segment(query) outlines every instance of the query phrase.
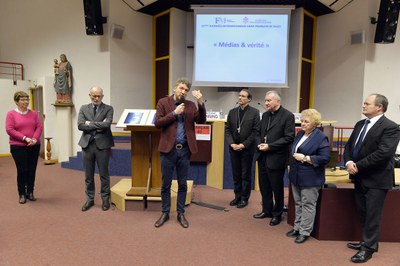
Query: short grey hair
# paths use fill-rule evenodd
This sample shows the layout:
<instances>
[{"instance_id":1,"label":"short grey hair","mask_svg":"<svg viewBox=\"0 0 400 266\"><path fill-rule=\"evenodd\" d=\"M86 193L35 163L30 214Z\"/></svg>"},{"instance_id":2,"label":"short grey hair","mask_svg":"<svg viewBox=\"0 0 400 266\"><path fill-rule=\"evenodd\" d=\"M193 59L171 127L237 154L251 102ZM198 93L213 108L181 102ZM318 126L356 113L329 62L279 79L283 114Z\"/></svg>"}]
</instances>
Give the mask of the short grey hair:
<instances>
[{"instance_id":1,"label":"short grey hair","mask_svg":"<svg viewBox=\"0 0 400 266\"><path fill-rule=\"evenodd\" d=\"M275 99L279 101L281 101L281 97L279 93L278 92L274 90L269 90L271 91L267 91L266 94L267 95L273 94Z\"/></svg>"},{"instance_id":2,"label":"short grey hair","mask_svg":"<svg viewBox=\"0 0 400 266\"><path fill-rule=\"evenodd\" d=\"M382 105L383 109L383 112L386 112L388 107L388 100L384 95L376 93L374 93L370 95L374 95L376 96L375 101L375 105Z\"/></svg>"},{"instance_id":3,"label":"short grey hair","mask_svg":"<svg viewBox=\"0 0 400 266\"><path fill-rule=\"evenodd\" d=\"M94 91L100 91L103 96L103 89L101 87L97 86L93 86L90 90L90 94L91 93Z\"/></svg>"},{"instance_id":4,"label":"short grey hair","mask_svg":"<svg viewBox=\"0 0 400 266\"><path fill-rule=\"evenodd\" d=\"M175 89L179 84L185 84L188 88L190 90L192 85L190 81L188 81L190 80L184 77L180 77L182 78L178 78L175 83L174 86Z\"/></svg>"}]
</instances>

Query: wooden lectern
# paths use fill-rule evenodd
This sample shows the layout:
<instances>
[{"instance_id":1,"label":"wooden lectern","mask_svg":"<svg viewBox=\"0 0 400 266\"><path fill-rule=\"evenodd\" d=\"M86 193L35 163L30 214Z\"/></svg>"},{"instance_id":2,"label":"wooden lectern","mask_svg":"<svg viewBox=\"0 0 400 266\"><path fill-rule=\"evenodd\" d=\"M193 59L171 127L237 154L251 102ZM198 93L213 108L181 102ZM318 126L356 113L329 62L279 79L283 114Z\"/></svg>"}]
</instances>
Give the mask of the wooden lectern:
<instances>
[{"instance_id":1,"label":"wooden lectern","mask_svg":"<svg viewBox=\"0 0 400 266\"><path fill-rule=\"evenodd\" d=\"M158 147L160 135L160 129L159 129L152 125L148 126L128 125L125 129L131 131L131 152L132 174L132 188L125 194L128 196L147 196L156 197L161 195L161 167L160 158L158 150Z\"/></svg>"}]
</instances>

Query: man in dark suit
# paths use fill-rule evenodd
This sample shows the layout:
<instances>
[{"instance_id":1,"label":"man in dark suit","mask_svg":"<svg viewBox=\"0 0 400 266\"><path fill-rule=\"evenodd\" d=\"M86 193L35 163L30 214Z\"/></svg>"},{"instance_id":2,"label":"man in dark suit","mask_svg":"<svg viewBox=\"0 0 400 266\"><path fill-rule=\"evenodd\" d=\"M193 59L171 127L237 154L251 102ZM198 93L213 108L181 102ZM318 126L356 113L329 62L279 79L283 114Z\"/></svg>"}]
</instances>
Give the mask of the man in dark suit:
<instances>
[{"instance_id":1,"label":"man in dark suit","mask_svg":"<svg viewBox=\"0 0 400 266\"><path fill-rule=\"evenodd\" d=\"M78 129L82 131L82 135L78 143L82 148L84 168L85 170L85 180L87 201L82 207L81 211L86 211L94 205L95 187L94 177L95 167L95 163L97 163L101 182L102 211L107 211L110 207L110 179L108 166L111 152L111 147L115 145L110 127L113 120L113 107L102 102L103 96L103 90L99 87L93 87L90 91L89 96L92 103L81 106L78 118Z\"/></svg>"},{"instance_id":2,"label":"man in dark suit","mask_svg":"<svg viewBox=\"0 0 400 266\"><path fill-rule=\"evenodd\" d=\"M260 219L265 218L272 218L269 224L273 226L277 225L281 222L281 218L284 206L284 186L283 179L287 165L289 153L289 147L294 139L295 125L294 114L281 106L281 96L275 91L267 91L265 98L265 105L267 110L262 116L260 127L260 133L257 144L258 149L256 157L258 159L259 179L259 186L262 197L262 211L252 217Z\"/></svg>"},{"instance_id":3,"label":"man in dark suit","mask_svg":"<svg viewBox=\"0 0 400 266\"><path fill-rule=\"evenodd\" d=\"M161 128L161 133L159 147L161 163L162 179L161 197L162 201L162 216L155 222L155 227L160 227L169 219L169 215L171 203L171 197L170 192L174 169L176 169L177 180L178 184L177 207L178 214L177 219L183 228L187 228L189 224L184 215L184 211L187 191L187 178L191 154L196 153L197 149L195 134L195 123L201 124L206 122L206 110L202 99L202 95L200 91L195 90L191 93L197 101L198 109L193 102L185 99L191 87L191 83L186 78L181 78L176 81L173 90L173 95L162 98L158 101L157 106L155 124L156 128Z\"/></svg>"},{"instance_id":4,"label":"man in dark suit","mask_svg":"<svg viewBox=\"0 0 400 266\"><path fill-rule=\"evenodd\" d=\"M234 190L235 198L230 202L230 206L236 206L238 209L247 206L251 191L251 172L253 163L253 159L256 146L255 141L258 133L260 121L260 115L258 109L251 107L249 104L252 99L252 96L248 89L242 89L239 93L239 97L238 101L239 107L231 109L228 115L225 129L227 145L228 143L232 167L232 171L234 183Z\"/></svg>"},{"instance_id":5,"label":"man in dark suit","mask_svg":"<svg viewBox=\"0 0 400 266\"><path fill-rule=\"evenodd\" d=\"M357 209L363 228L362 242L356 243L348 243L347 246L358 251L351 259L352 262L359 263L365 262L369 260L374 252L378 251L378 246L380 227L380 223L384 205L384 201L388 190L392 188L394 183L394 161L393 157L400 137L400 130L398 125L384 116L388 106L388 101L385 96L378 94L370 94L363 103L363 115L368 118L357 122L351 135L345 147L344 156L345 165L355 185L355 200Z\"/></svg>"}]
</instances>

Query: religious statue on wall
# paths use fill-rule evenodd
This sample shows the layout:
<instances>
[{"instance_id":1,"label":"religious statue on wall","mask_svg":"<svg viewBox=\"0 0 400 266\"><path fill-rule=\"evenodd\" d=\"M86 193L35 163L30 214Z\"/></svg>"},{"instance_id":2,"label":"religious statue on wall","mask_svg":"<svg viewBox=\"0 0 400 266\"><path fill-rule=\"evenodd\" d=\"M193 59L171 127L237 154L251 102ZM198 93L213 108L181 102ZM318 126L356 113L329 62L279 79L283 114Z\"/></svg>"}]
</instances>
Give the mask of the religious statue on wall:
<instances>
[{"instance_id":1,"label":"religious statue on wall","mask_svg":"<svg viewBox=\"0 0 400 266\"><path fill-rule=\"evenodd\" d=\"M54 87L57 97L56 104L72 104L72 100L71 96L72 92L72 67L67 58L65 54L60 54L60 62L56 59L54 59L54 66L53 64L55 78L54 79Z\"/></svg>"}]
</instances>

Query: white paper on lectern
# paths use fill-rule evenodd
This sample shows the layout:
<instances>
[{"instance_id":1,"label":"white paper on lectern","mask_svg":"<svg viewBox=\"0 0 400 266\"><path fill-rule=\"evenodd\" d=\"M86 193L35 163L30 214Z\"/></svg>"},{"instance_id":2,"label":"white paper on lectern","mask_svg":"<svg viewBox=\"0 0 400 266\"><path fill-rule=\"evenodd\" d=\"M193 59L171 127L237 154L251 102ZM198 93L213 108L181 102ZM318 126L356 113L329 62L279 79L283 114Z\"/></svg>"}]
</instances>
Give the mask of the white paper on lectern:
<instances>
[{"instance_id":1,"label":"white paper on lectern","mask_svg":"<svg viewBox=\"0 0 400 266\"><path fill-rule=\"evenodd\" d=\"M146 122L146 125L154 125L155 120L156 116L155 117L156 113L156 109L150 109L152 110L148 110L150 111Z\"/></svg>"},{"instance_id":2,"label":"white paper on lectern","mask_svg":"<svg viewBox=\"0 0 400 266\"><path fill-rule=\"evenodd\" d=\"M150 110L146 109L125 109L122 114L116 126L118 128L124 128L129 125L146 125L147 120L150 112Z\"/></svg>"}]
</instances>

